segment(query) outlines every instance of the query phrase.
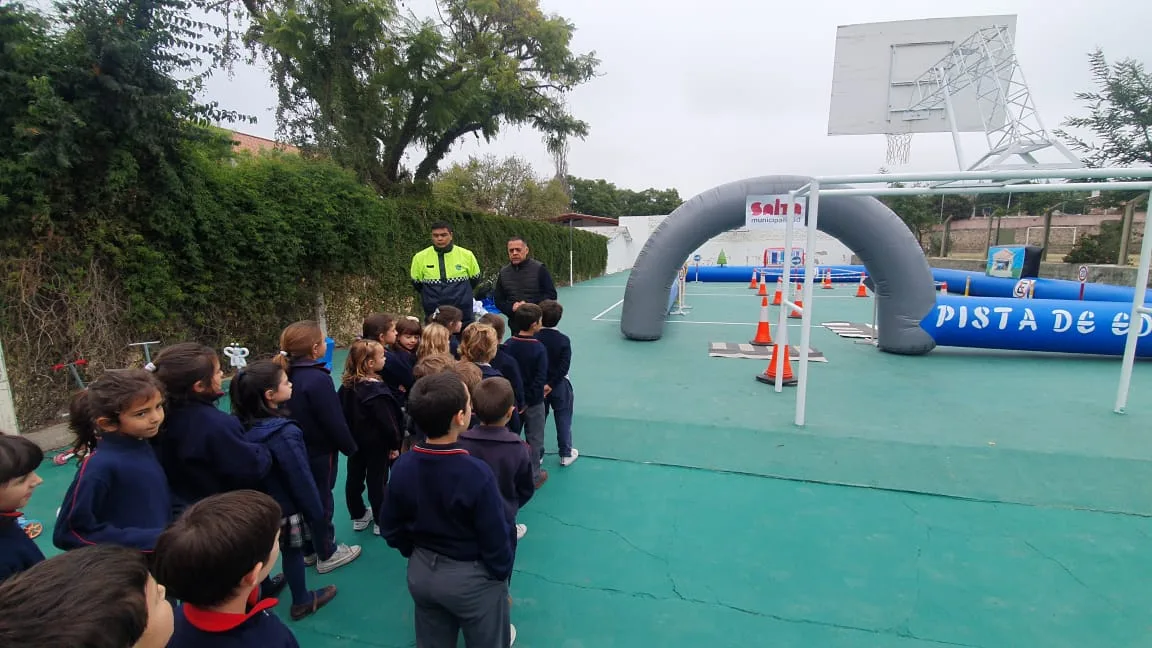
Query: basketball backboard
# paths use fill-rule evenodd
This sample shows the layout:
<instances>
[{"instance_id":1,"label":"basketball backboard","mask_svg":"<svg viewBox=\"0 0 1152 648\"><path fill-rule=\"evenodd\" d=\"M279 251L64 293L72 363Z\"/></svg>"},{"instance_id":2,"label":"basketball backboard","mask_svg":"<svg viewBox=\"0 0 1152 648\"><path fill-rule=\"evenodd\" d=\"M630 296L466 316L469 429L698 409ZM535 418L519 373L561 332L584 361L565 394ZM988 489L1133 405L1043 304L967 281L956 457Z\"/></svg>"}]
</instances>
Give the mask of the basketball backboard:
<instances>
[{"instance_id":1,"label":"basketball backboard","mask_svg":"<svg viewBox=\"0 0 1152 648\"><path fill-rule=\"evenodd\" d=\"M1014 37L1016 25L1016 15L997 15L911 20L838 26L828 129L828 135L855 135L953 132L943 106L911 113L906 110L914 104L914 97L925 89L924 76L961 44L983 28L1002 26ZM958 91L951 99L958 132L985 132L1003 125L1006 117L1001 109L982 117L976 88L970 86ZM994 71L1007 84L1013 73L1011 68Z\"/></svg>"}]
</instances>

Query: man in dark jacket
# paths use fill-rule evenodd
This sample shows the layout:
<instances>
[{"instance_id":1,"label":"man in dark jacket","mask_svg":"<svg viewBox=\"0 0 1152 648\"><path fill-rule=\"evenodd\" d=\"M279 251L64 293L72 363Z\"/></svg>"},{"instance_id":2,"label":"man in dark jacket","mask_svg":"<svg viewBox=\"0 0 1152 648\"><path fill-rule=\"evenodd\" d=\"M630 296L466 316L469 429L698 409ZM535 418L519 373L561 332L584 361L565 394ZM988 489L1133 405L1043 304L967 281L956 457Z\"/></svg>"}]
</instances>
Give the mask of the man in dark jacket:
<instances>
[{"instance_id":1,"label":"man in dark jacket","mask_svg":"<svg viewBox=\"0 0 1152 648\"><path fill-rule=\"evenodd\" d=\"M498 274L493 297L497 308L510 318L517 307L524 303L538 304L545 299L558 299L554 282L546 266L539 261L529 258L529 247L521 237L514 237L508 241L507 248L510 263L504 266Z\"/></svg>"}]
</instances>

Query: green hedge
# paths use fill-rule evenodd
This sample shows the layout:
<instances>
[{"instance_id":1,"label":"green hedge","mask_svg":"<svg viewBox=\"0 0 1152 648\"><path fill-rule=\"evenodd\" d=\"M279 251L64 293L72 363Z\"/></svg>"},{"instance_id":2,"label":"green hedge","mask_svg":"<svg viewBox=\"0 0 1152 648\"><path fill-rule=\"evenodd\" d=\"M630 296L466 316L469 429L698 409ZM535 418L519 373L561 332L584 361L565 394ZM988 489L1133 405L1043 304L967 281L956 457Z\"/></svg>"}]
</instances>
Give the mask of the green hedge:
<instances>
[{"instance_id":1,"label":"green hedge","mask_svg":"<svg viewBox=\"0 0 1152 648\"><path fill-rule=\"evenodd\" d=\"M141 340L199 341L218 349L234 340L246 344L256 357L273 351L281 328L292 321L314 317L322 294L330 333L342 344L358 333L362 316L377 309L416 314L415 295L408 278L411 255L430 244L429 224L440 219L453 223L456 242L474 252L486 276L492 276L506 261L506 240L515 234L528 239L534 256L547 264L559 282L568 281L569 232L566 227L469 213L419 198L380 198L348 172L332 163L288 154L232 155L222 142L188 142L184 165L163 194L151 194L146 210L133 214L94 214L84 220L100 224L76 229L66 237L37 233L5 239L3 249L25 251L0 260L4 281L0 289L0 329L16 391L18 414L24 427L49 420L68 396L67 373L50 371L52 364L80 355L90 361L90 373L139 361L127 344ZM578 230L574 234L576 277L581 280L602 274L607 264L607 239Z\"/></svg>"}]
</instances>

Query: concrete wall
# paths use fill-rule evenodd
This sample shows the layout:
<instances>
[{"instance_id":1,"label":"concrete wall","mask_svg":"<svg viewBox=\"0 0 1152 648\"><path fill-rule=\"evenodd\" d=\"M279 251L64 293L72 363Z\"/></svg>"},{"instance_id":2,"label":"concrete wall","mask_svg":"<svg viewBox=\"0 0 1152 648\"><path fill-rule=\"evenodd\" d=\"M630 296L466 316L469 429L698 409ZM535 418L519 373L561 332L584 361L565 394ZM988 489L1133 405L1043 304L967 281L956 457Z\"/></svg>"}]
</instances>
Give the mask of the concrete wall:
<instances>
[{"instance_id":1,"label":"concrete wall","mask_svg":"<svg viewBox=\"0 0 1152 648\"><path fill-rule=\"evenodd\" d=\"M1003 238L997 239L997 220L980 217L951 222L949 250L958 253L976 253L985 251L990 241L992 245L1003 244L1022 244L1041 245L1043 238L1043 218L1038 216L1007 216L999 220L999 235ZM1070 251L1075 241L1086 235L1099 234L1101 222L1122 220L1122 214L1061 214L1053 216L1050 237L1050 254L1065 254ZM1136 212L1133 225L1134 241L1137 249L1146 213ZM943 231L943 225L935 225L931 232L938 237Z\"/></svg>"},{"instance_id":2,"label":"concrete wall","mask_svg":"<svg viewBox=\"0 0 1152 648\"><path fill-rule=\"evenodd\" d=\"M737 229L716 236L693 251L686 260L690 263L695 255L699 254L702 258L699 264L704 266L715 265L721 249L725 254L728 265L756 265L762 262L765 249L775 247L783 248L783 231L773 231ZM631 268L650 235L666 216L635 216L620 218L618 226L579 227L579 229L604 235L609 239L607 272L612 273ZM817 236L815 251L817 264L850 264L852 254L849 249L833 237L820 232ZM803 230L794 233L794 248L804 248Z\"/></svg>"}]
</instances>

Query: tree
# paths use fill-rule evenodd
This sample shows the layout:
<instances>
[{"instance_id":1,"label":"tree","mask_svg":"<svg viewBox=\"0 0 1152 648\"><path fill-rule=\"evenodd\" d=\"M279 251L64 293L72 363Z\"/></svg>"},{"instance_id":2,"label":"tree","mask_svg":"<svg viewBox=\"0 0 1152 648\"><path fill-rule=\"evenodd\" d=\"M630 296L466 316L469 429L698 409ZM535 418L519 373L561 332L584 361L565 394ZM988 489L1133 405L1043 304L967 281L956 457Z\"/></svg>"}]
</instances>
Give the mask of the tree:
<instances>
[{"instance_id":1,"label":"tree","mask_svg":"<svg viewBox=\"0 0 1152 648\"><path fill-rule=\"evenodd\" d=\"M568 207L569 202L563 183L555 179L538 178L530 164L522 158L514 156L501 160L491 154L480 158L470 157L466 164L456 164L437 176L433 185L433 194L464 209L523 219L541 219L561 215Z\"/></svg>"},{"instance_id":2,"label":"tree","mask_svg":"<svg viewBox=\"0 0 1152 648\"><path fill-rule=\"evenodd\" d=\"M1077 92L1075 97L1087 105L1090 113L1086 116L1067 118L1062 125L1074 128L1088 129L1099 141L1091 142L1060 130L1055 134L1067 140L1073 148L1086 154L1086 163L1093 166L1119 165L1126 166L1152 164L1152 74L1147 73L1142 63L1127 58L1110 66L1100 48L1089 54L1092 75L1099 89L1095 92Z\"/></svg>"},{"instance_id":3,"label":"tree","mask_svg":"<svg viewBox=\"0 0 1152 648\"><path fill-rule=\"evenodd\" d=\"M571 137L585 137L589 126L569 113L561 100L567 92L593 78L599 62L592 53L576 55L569 49L575 26L560 16L544 14L536 0L436 0L437 20L401 14L393 0L242 0L254 22L247 41L268 60L279 95L278 120L280 128L295 144L330 155L381 191L393 190L402 179L427 182L459 139L470 134L490 140L505 126L528 126L546 134L551 150ZM423 154L411 170L405 161L417 149Z\"/></svg>"},{"instance_id":4,"label":"tree","mask_svg":"<svg viewBox=\"0 0 1152 648\"><path fill-rule=\"evenodd\" d=\"M726 266L728 262L725 252L722 248L718 254L717 261L717 265L722 266Z\"/></svg>"},{"instance_id":5,"label":"tree","mask_svg":"<svg viewBox=\"0 0 1152 648\"><path fill-rule=\"evenodd\" d=\"M661 190L650 188L638 192L627 189L620 189L614 184L602 179L583 179L569 176L568 183L572 192L572 209L582 214L611 217L653 215L665 215L679 207L682 202L677 190L673 188Z\"/></svg>"}]
</instances>

